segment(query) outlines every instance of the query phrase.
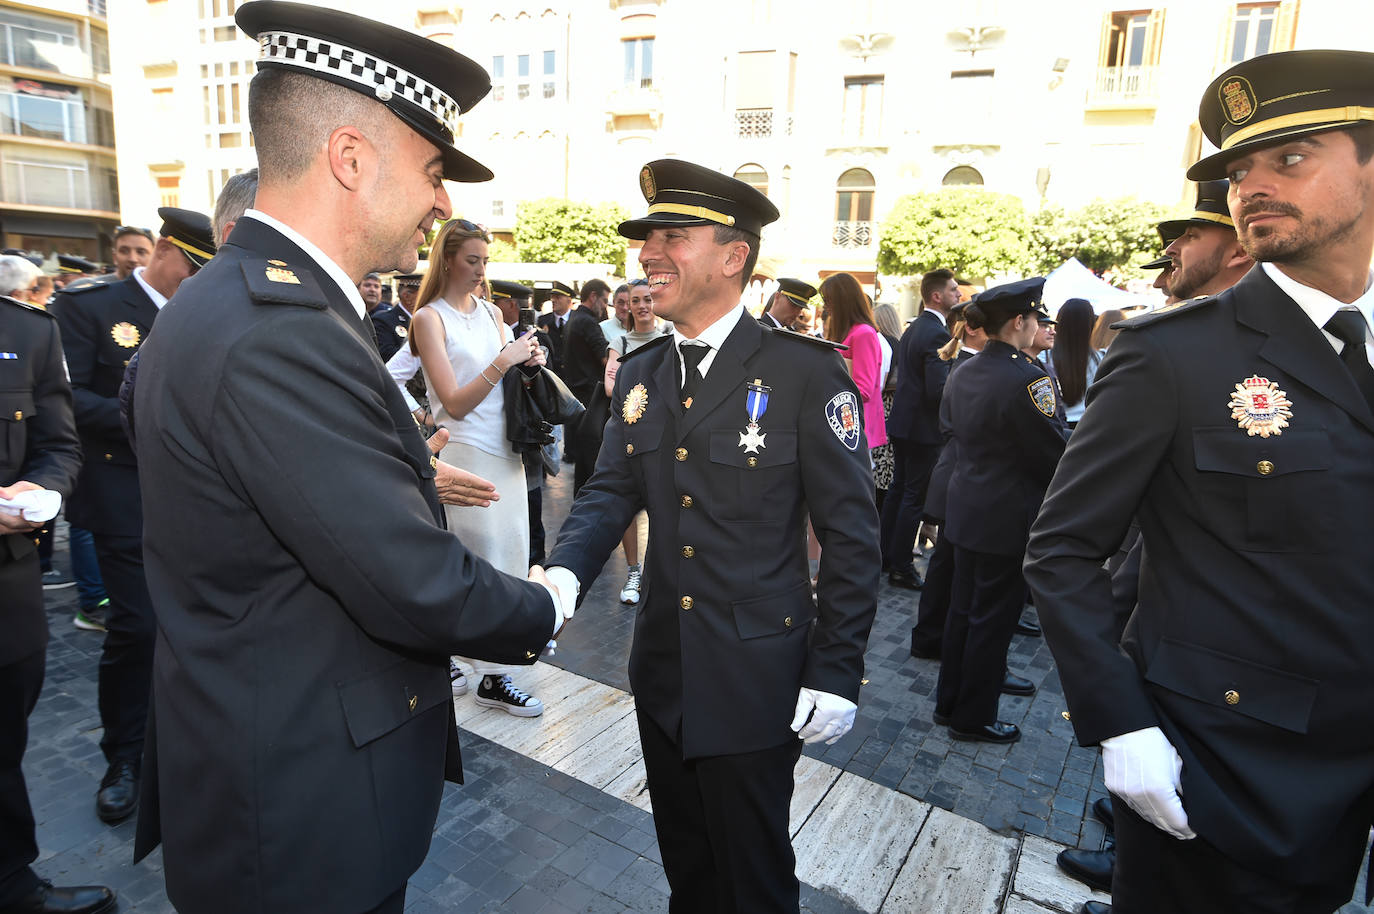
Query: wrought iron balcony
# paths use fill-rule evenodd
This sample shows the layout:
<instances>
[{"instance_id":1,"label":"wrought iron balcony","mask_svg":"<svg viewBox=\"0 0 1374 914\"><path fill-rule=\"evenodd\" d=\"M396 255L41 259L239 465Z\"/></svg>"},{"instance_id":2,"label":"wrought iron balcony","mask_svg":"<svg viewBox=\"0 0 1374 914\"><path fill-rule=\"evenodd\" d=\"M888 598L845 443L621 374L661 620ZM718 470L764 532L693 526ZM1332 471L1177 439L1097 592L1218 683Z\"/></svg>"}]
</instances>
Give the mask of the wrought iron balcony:
<instances>
[{"instance_id":1,"label":"wrought iron balcony","mask_svg":"<svg viewBox=\"0 0 1374 914\"><path fill-rule=\"evenodd\" d=\"M874 223L870 221L835 221L832 236L832 243L835 247L843 249L858 249L872 247L874 240Z\"/></svg>"},{"instance_id":2,"label":"wrought iron balcony","mask_svg":"<svg viewBox=\"0 0 1374 914\"><path fill-rule=\"evenodd\" d=\"M1158 81L1158 66L1122 66L1118 67L1098 67L1093 85L1088 92L1087 105L1095 107L1108 107L1119 105L1130 107L1148 106L1156 104L1159 96Z\"/></svg>"}]
</instances>

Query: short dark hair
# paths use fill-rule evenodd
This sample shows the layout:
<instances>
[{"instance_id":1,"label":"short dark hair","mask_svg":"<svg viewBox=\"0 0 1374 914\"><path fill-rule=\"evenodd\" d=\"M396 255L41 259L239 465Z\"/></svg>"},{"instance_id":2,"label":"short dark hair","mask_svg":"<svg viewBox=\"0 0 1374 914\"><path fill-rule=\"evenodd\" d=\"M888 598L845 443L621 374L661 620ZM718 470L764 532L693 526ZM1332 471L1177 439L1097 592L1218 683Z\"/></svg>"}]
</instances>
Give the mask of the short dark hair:
<instances>
[{"instance_id":1,"label":"short dark hair","mask_svg":"<svg viewBox=\"0 0 1374 914\"><path fill-rule=\"evenodd\" d=\"M611 291L609 285L604 281L600 279L592 279L583 284L579 292L581 302L585 302L595 295L603 293L609 296Z\"/></svg>"},{"instance_id":2,"label":"short dark hair","mask_svg":"<svg viewBox=\"0 0 1374 914\"><path fill-rule=\"evenodd\" d=\"M249 85L248 100L249 119L259 162L260 179L265 183L282 182L302 177L337 126L351 123L364 129L377 128L393 115L380 103L353 90L306 73L291 71L278 67L266 67L258 70Z\"/></svg>"},{"instance_id":3,"label":"short dark hair","mask_svg":"<svg viewBox=\"0 0 1374 914\"><path fill-rule=\"evenodd\" d=\"M923 274L920 287L921 298L923 302L929 301L932 294L944 288L950 281L955 279L954 273L947 269L936 269Z\"/></svg>"},{"instance_id":4,"label":"short dark hair","mask_svg":"<svg viewBox=\"0 0 1374 914\"><path fill-rule=\"evenodd\" d=\"M748 244L749 250L741 277L740 286L742 290L747 287L752 278L759 254L760 244L760 237L734 227L715 224L713 240L718 245L723 245L739 242L744 242Z\"/></svg>"},{"instance_id":5,"label":"short dark hair","mask_svg":"<svg viewBox=\"0 0 1374 914\"><path fill-rule=\"evenodd\" d=\"M1363 121L1348 130L1355 145L1357 160L1361 165L1368 163L1374 156L1374 122L1368 121Z\"/></svg>"}]
</instances>

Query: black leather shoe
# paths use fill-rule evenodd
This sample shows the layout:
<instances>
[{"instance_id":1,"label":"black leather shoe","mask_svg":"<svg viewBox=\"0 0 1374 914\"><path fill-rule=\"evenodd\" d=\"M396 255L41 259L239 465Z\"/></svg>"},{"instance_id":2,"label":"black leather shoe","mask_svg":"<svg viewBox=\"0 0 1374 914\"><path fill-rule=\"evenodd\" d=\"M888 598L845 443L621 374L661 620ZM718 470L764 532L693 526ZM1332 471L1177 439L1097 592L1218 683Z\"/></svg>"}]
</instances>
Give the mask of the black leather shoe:
<instances>
[{"instance_id":1,"label":"black leather shoe","mask_svg":"<svg viewBox=\"0 0 1374 914\"><path fill-rule=\"evenodd\" d=\"M933 711L932 714L932 721L938 726L948 726L950 722L950 718L945 715L941 714L937 711Z\"/></svg>"},{"instance_id":2,"label":"black leather shoe","mask_svg":"<svg viewBox=\"0 0 1374 914\"><path fill-rule=\"evenodd\" d=\"M905 568L895 569L889 572L888 580L891 585L912 590L921 590L924 582L918 572L911 565Z\"/></svg>"},{"instance_id":3,"label":"black leather shoe","mask_svg":"<svg viewBox=\"0 0 1374 914\"><path fill-rule=\"evenodd\" d=\"M933 646L929 646L918 640L916 629L913 627L912 634L910 652L911 656L920 659L940 659L941 654L940 647L938 643Z\"/></svg>"},{"instance_id":4,"label":"black leather shoe","mask_svg":"<svg viewBox=\"0 0 1374 914\"><path fill-rule=\"evenodd\" d=\"M44 881L33 892L3 910L0 914L99 914L112 910L116 903L115 892L102 886L83 886L61 887L53 886L50 882Z\"/></svg>"},{"instance_id":5,"label":"black leather shoe","mask_svg":"<svg viewBox=\"0 0 1374 914\"><path fill-rule=\"evenodd\" d=\"M994 724L983 726L971 731L962 731L949 726L948 733L951 739L962 741L976 741L1000 744L1012 743L1019 740L1021 733L1016 725L997 720Z\"/></svg>"},{"instance_id":6,"label":"black leather shoe","mask_svg":"<svg viewBox=\"0 0 1374 914\"><path fill-rule=\"evenodd\" d=\"M1111 914L1112 909L1112 905L1105 903L1094 901L1086 901L1081 908L1081 914Z\"/></svg>"},{"instance_id":7,"label":"black leather shoe","mask_svg":"<svg viewBox=\"0 0 1374 914\"><path fill-rule=\"evenodd\" d=\"M1105 827L1108 833L1114 833L1114 811L1112 797L1103 797L1096 800L1092 805L1092 810L1093 814Z\"/></svg>"},{"instance_id":8,"label":"black leather shoe","mask_svg":"<svg viewBox=\"0 0 1374 914\"><path fill-rule=\"evenodd\" d=\"M128 817L137 810L139 795L139 779L136 762L125 760L117 760L110 765L97 794L97 813L99 818L108 824L114 824Z\"/></svg>"},{"instance_id":9,"label":"black leather shoe","mask_svg":"<svg viewBox=\"0 0 1374 914\"><path fill-rule=\"evenodd\" d=\"M1015 630L1015 634L1031 637L1041 637L1043 633L1041 627L1037 621L1023 618L1018 623Z\"/></svg>"},{"instance_id":10,"label":"black leather shoe","mask_svg":"<svg viewBox=\"0 0 1374 914\"><path fill-rule=\"evenodd\" d=\"M1114 846L1105 850L1097 851L1070 849L1060 852L1057 858L1059 868L1068 875L1099 891L1110 892L1116 853Z\"/></svg>"},{"instance_id":11,"label":"black leather shoe","mask_svg":"<svg viewBox=\"0 0 1374 914\"><path fill-rule=\"evenodd\" d=\"M1031 696L1036 693L1037 687L1031 680L1013 674L1008 671L1004 676L1000 689L1002 694L1018 696Z\"/></svg>"}]
</instances>

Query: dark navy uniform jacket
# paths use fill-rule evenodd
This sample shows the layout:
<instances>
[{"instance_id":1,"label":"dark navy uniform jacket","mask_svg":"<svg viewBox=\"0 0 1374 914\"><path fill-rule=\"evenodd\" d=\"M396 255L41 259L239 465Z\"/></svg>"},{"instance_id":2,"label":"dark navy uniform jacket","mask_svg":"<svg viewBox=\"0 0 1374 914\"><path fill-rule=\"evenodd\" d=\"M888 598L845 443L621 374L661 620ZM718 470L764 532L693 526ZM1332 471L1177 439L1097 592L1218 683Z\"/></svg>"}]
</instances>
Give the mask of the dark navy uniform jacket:
<instances>
[{"instance_id":1,"label":"dark navy uniform jacket","mask_svg":"<svg viewBox=\"0 0 1374 914\"><path fill-rule=\"evenodd\" d=\"M409 331L410 317L405 310L398 305L394 304L369 313L369 317L373 325L382 361L387 362L402 346L407 345Z\"/></svg>"},{"instance_id":2,"label":"dark navy uniform jacket","mask_svg":"<svg viewBox=\"0 0 1374 914\"><path fill-rule=\"evenodd\" d=\"M957 450L946 493L945 533L953 544L975 552L1008 556L1022 556L1030 528L1065 444L1061 426L1055 416L1056 398L1052 381L1037 363L1001 340L989 340L981 352L950 375L941 404L942 426Z\"/></svg>"},{"instance_id":3,"label":"dark navy uniform jacket","mask_svg":"<svg viewBox=\"0 0 1374 914\"><path fill-rule=\"evenodd\" d=\"M906 440L919 444L938 446L943 442L939 417L941 400L951 364L939 358L938 350L951 339L944 319L934 311L924 310L911 323L903 333L894 356L898 367L898 381L886 426L889 437Z\"/></svg>"},{"instance_id":4,"label":"dark navy uniform jacket","mask_svg":"<svg viewBox=\"0 0 1374 914\"><path fill-rule=\"evenodd\" d=\"M584 595L638 509L647 508L652 532L628 673L638 706L679 741L686 758L756 751L797 739L789 727L800 687L812 687L857 701L865 648L876 606L880 561L872 478L857 391L831 344L763 327L741 310L740 319L716 354L689 410L679 400L678 360L671 336L646 344L622 359L596 471L580 492L547 563L573 571ZM751 382L770 388L766 410L757 423L765 442L751 453L741 439L749 420L747 398ZM807 512L822 545L818 602L813 602L805 546Z\"/></svg>"},{"instance_id":5,"label":"dark navy uniform jacket","mask_svg":"<svg viewBox=\"0 0 1374 914\"><path fill-rule=\"evenodd\" d=\"M67 497L72 490L82 458L72 416L71 394L64 368L57 324L51 315L33 306L0 295L0 485L9 486L23 479ZM41 599L32 605L17 605L10 594L0 594L0 666L31 656L45 647L48 629ZM0 564L23 558L37 549L33 534L0 534Z\"/></svg>"},{"instance_id":6,"label":"dark navy uniform jacket","mask_svg":"<svg viewBox=\"0 0 1374 914\"><path fill-rule=\"evenodd\" d=\"M1182 757L1182 799L1192 829L1236 862L1298 882L1353 881L1374 812L1374 562L1374 415L1338 355L1313 321L1258 266L1225 293L1123 323L1089 391L1087 410L1070 441L1031 536L1025 572L1061 676L1078 739L1086 746L1119 734L1159 725ZM1136 609L1117 608L1102 561L1117 549L1133 517L1138 516L1144 548Z\"/></svg>"},{"instance_id":7,"label":"dark navy uniform jacket","mask_svg":"<svg viewBox=\"0 0 1374 914\"><path fill-rule=\"evenodd\" d=\"M554 630L554 606L545 588L501 574L442 528L431 456L370 338L369 326L326 272L291 241L259 220L244 217L207 267L184 282L140 354L135 400L139 467L145 478L144 566L159 625L154 667L153 712L145 756L137 852L164 841L168 895L179 909L218 914L343 911L381 901L421 865L429 846L446 778L460 775L446 655L457 654L532 664Z\"/></svg>"},{"instance_id":8,"label":"dark navy uniform jacket","mask_svg":"<svg viewBox=\"0 0 1374 914\"><path fill-rule=\"evenodd\" d=\"M99 534L136 537L142 533L142 509L136 457L120 420L118 393L128 363L147 338L159 314L158 308L132 275L121 281L88 285L56 296L52 308L61 328L62 343L70 376L75 417L85 457L77 486L64 514L71 523Z\"/></svg>"}]
</instances>

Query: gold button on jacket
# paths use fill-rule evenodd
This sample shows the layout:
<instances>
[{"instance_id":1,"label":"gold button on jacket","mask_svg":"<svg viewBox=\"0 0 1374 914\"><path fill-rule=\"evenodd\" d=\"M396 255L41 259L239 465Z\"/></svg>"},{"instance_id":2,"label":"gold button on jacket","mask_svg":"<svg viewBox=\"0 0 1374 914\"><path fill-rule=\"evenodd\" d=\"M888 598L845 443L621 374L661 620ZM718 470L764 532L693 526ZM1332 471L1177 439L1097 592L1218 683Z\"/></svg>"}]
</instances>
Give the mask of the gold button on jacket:
<instances>
[{"instance_id":1,"label":"gold button on jacket","mask_svg":"<svg viewBox=\"0 0 1374 914\"><path fill-rule=\"evenodd\" d=\"M1233 706L1238 704L1240 700L1240 696L1238 692L1234 690L1230 690L1225 693L1224 698L1227 704Z\"/></svg>"},{"instance_id":2,"label":"gold button on jacket","mask_svg":"<svg viewBox=\"0 0 1374 914\"><path fill-rule=\"evenodd\" d=\"M684 558L693 558L695 554L694 546L686 545L682 547L681 553Z\"/></svg>"},{"instance_id":3,"label":"gold button on jacket","mask_svg":"<svg viewBox=\"0 0 1374 914\"><path fill-rule=\"evenodd\" d=\"M680 605L683 610L688 610L692 609L694 602L693 598L690 596L683 596L680 600Z\"/></svg>"},{"instance_id":4,"label":"gold button on jacket","mask_svg":"<svg viewBox=\"0 0 1374 914\"><path fill-rule=\"evenodd\" d=\"M682 462L686 460L688 456L688 449L679 447L675 450L675 459L680 462Z\"/></svg>"},{"instance_id":5,"label":"gold button on jacket","mask_svg":"<svg viewBox=\"0 0 1374 914\"><path fill-rule=\"evenodd\" d=\"M1270 461L1266 460L1262 460L1257 463L1256 468L1258 473L1265 476L1270 475L1274 469L1274 464Z\"/></svg>"},{"instance_id":6,"label":"gold button on jacket","mask_svg":"<svg viewBox=\"0 0 1374 914\"><path fill-rule=\"evenodd\" d=\"M693 505L693 498L689 495L682 495L680 503L683 508L691 508Z\"/></svg>"}]
</instances>

